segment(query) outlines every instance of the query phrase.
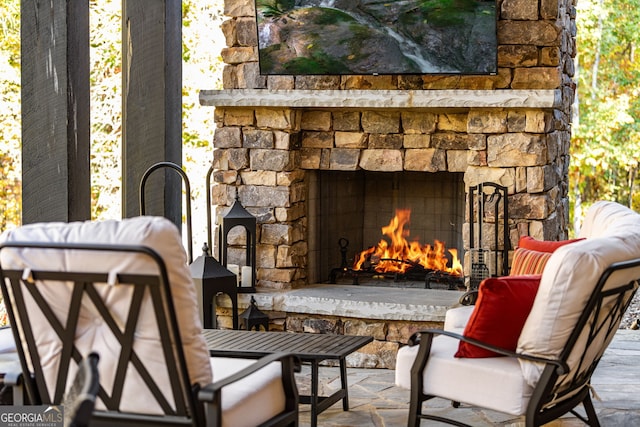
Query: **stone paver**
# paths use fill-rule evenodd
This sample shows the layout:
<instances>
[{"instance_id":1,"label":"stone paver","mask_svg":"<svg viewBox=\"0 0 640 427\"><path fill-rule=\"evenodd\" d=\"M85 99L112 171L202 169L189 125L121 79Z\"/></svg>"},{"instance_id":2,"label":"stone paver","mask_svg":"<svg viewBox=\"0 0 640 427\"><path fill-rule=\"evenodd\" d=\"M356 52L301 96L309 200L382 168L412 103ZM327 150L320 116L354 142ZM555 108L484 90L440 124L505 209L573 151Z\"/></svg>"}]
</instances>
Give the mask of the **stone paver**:
<instances>
[{"instance_id":1,"label":"stone paver","mask_svg":"<svg viewBox=\"0 0 640 427\"><path fill-rule=\"evenodd\" d=\"M630 330L620 330L604 355L592 379L592 384L595 392L594 403L602 427L623 427L640 426L640 331ZM339 402L318 416L318 425L322 427L394 427L406 425L409 399L409 391L394 386L394 371L386 369L374 369L348 368L348 375L350 402L350 411L344 412ZM508 427L524 427L523 419L496 412L467 407L452 408L450 402L442 399L435 399L426 403L431 409L474 426L483 427L503 426ZM324 394L339 388L339 370L334 367L320 367L320 392ZM550 427L572 427L585 426L580 420L570 415L546 425ZM299 391L304 392L308 389L310 370L308 366L303 366L302 372L298 376ZM309 405L300 405L300 427L308 427L310 418ZM422 426L429 425L424 420Z\"/></svg>"}]
</instances>

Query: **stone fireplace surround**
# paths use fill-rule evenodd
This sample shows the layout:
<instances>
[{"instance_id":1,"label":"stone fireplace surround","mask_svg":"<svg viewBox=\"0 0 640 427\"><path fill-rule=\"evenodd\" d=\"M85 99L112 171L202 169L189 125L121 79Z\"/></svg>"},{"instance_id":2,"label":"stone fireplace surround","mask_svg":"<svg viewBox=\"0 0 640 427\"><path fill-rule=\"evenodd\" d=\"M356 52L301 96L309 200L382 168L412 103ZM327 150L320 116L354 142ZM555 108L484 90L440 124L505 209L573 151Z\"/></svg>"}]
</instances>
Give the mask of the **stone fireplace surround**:
<instances>
[{"instance_id":1,"label":"stone fireplace surround","mask_svg":"<svg viewBox=\"0 0 640 427\"><path fill-rule=\"evenodd\" d=\"M245 207L259 218L258 277L260 287L281 289L296 288L320 281L315 272L308 281L312 234L309 213L316 197L311 171L369 171L395 173L403 171L425 173L446 172L463 173L466 188L489 180L509 188L511 248L522 234L546 240L564 238L566 229L566 147L560 144L560 133L553 131L553 111L559 104L560 92L553 90L475 91L471 90L395 91L309 91L306 103L299 91L291 90L291 99L283 97L283 91L253 90L227 91L202 91L201 102L223 111L222 126L216 129L214 159L214 204L224 212L237 196ZM496 219L486 216L483 246L495 249L490 241ZM468 217L463 227L464 249L468 249ZM359 105L362 110L343 108L344 104ZM271 107L275 99L280 106ZM398 103L388 101L395 96Z\"/></svg>"},{"instance_id":2,"label":"stone fireplace surround","mask_svg":"<svg viewBox=\"0 0 640 427\"><path fill-rule=\"evenodd\" d=\"M313 220L307 216L315 196L312 176L319 170L434 173L439 172L463 173L465 188L488 180L509 188L509 232L511 248L523 234L546 240L566 238L568 213L567 176L575 48L575 7L566 0L498 0L498 75L490 76L259 76L257 64L257 44L252 0L226 0L223 29L228 45L221 54L226 64L223 76L225 90L201 92L201 105L216 106L213 163L215 168L212 201L219 213L229 208L237 196L245 207L258 218L257 305L271 316L273 329L373 335L377 339L360 353L353 356L352 365L392 367L394 351L417 329L442 323L446 309L457 302L457 292L415 290L369 291L366 287L318 286L313 272ZM484 236L491 236L495 218L486 217ZM463 244L467 250L469 221L467 217L463 226ZM226 301L223 296L218 314L224 321Z\"/></svg>"}]
</instances>

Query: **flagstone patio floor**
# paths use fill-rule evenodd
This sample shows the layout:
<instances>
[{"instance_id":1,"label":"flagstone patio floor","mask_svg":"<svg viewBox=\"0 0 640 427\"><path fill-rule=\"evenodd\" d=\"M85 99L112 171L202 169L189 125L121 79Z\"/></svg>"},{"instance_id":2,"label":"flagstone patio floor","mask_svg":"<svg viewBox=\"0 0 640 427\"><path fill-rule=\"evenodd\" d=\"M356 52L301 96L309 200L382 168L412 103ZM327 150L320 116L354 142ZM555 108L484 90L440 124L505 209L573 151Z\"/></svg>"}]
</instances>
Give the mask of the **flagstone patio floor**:
<instances>
[{"instance_id":1,"label":"flagstone patio floor","mask_svg":"<svg viewBox=\"0 0 640 427\"><path fill-rule=\"evenodd\" d=\"M592 385L596 394L593 399L602 427L617 427L640 426L640 330L620 329L611 343L592 378ZM407 422L409 395L408 390L394 386L394 371L386 369L374 369L348 368L348 375L350 411L343 411L341 403L337 403L318 416L318 427L390 427L405 426ZM524 419L487 410L465 406L453 408L448 400L434 399L426 404L442 413L474 426L483 427L503 426L516 427L524 426ZM320 367L320 384L321 394L333 391L340 386L338 367ZM547 425L551 427L564 427L585 426L580 420L570 414ZM304 393L310 382L310 368L304 365L298 381L300 391ZM310 414L309 405L300 405L300 427L309 427ZM437 425L423 420L422 426Z\"/></svg>"}]
</instances>

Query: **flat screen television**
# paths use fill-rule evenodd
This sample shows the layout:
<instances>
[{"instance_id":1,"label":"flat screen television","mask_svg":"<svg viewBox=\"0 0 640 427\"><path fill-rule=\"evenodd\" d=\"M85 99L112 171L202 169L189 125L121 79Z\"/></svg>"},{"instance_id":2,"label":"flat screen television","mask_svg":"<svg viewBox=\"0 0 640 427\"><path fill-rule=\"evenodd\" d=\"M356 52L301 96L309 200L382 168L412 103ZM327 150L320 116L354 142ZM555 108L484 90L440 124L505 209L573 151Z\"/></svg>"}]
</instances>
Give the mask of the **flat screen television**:
<instances>
[{"instance_id":1,"label":"flat screen television","mask_svg":"<svg viewBox=\"0 0 640 427\"><path fill-rule=\"evenodd\" d=\"M264 75L327 75L438 74L496 74L497 67L496 0L255 0L260 72Z\"/></svg>"}]
</instances>

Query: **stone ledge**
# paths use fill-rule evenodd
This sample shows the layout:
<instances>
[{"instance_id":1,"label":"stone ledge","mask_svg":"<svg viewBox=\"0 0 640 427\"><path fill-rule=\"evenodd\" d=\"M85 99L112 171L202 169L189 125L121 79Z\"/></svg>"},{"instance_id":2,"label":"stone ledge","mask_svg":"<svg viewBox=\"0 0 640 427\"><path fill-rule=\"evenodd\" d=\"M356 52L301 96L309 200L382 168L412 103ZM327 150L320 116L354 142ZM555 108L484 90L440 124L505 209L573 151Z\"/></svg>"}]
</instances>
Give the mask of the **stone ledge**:
<instances>
[{"instance_id":1,"label":"stone ledge","mask_svg":"<svg viewBox=\"0 0 640 427\"><path fill-rule=\"evenodd\" d=\"M265 311L274 311L292 313L371 319L422 322L443 322L447 310L456 304L464 292L434 289L419 289L342 285L315 285L299 289L279 291L260 291L253 294L238 294L239 312L249 305L250 298L253 296L259 309ZM230 299L222 294L217 300L220 307L231 308Z\"/></svg>"},{"instance_id":2,"label":"stone ledge","mask_svg":"<svg viewBox=\"0 0 640 427\"><path fill-rule=\"evenodd\" d=\"M446 311L457 303L463 292L434 289L421 289L342 285L319 284L293 290L268 290L260 289L254 294L238 294L239 314L249 305L251 297L255 298L258 308L271 317L270 330L286 330L290 332L334 333L332 328L339 323L345 326L345 333L374 336L374 342L347 356L347 366L394 369L397 350L415 331L427 328L442 327ZM231 299L223 294L217 297L218 317L220 328L231 328ZM285 325L293 329L281 329ZM347 325L351 325L347 333Z\"/></svg>"},{"instance_id":3,"label":"stone ledge","mask_svg":"<svg viewBox=\"0 0 640 427\"><path fill-rule=\"evenodd\" d=\"M554 108L562 105L562 95L560 90L278 90L256 89L233 89L231 90L201 90L199 96L200 104L204 106L233 107L340 108Z\"/></svg>"}]
</instances>

